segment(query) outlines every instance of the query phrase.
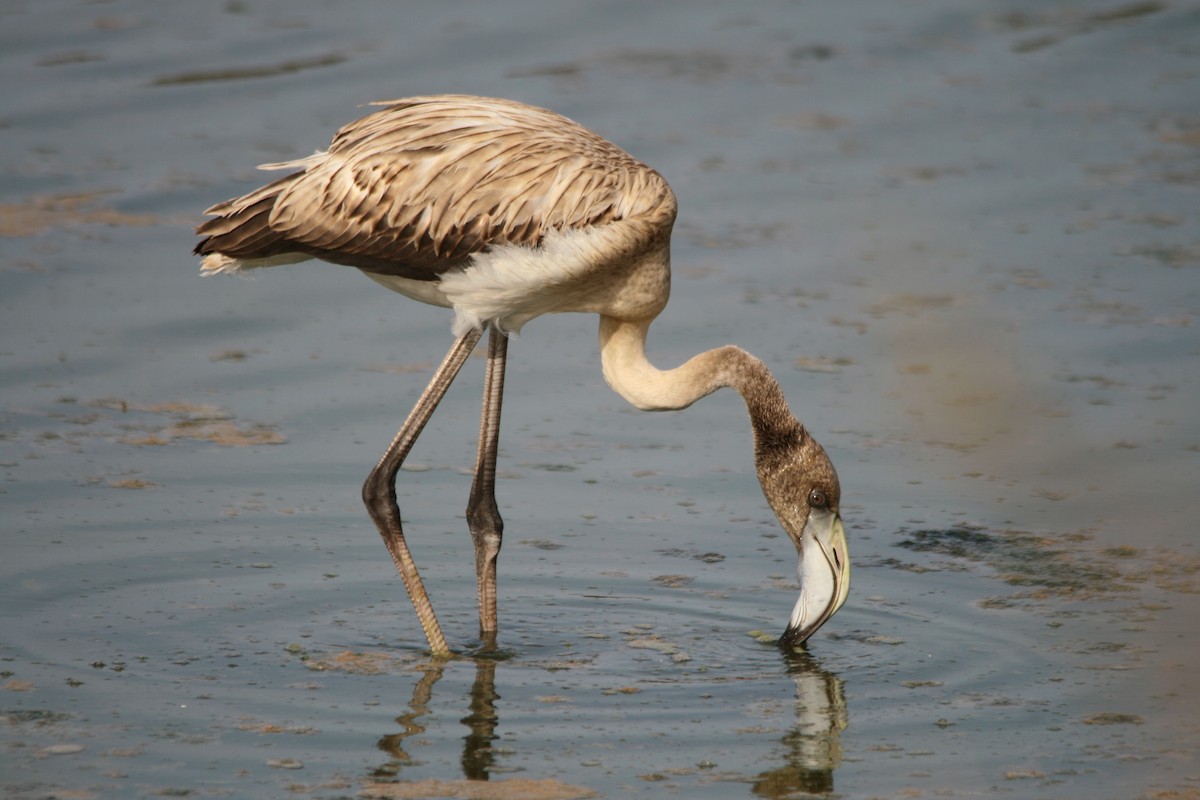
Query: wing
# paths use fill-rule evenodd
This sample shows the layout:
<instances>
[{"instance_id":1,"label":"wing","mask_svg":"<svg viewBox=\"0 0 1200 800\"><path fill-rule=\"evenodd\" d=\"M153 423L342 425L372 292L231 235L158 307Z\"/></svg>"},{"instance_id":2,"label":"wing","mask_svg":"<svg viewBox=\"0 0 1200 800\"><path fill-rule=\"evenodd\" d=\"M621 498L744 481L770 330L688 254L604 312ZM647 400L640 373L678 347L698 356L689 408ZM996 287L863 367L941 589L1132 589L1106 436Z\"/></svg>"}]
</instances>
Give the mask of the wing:
<instances>
[{"instance_id":1,"label":"wing","mask_svg":"<svg viewBox=\"0 0 1200 800\"><path fill-rule=\"evenodd\" d=\"M623 151L561 115L514 102L461 96L437 96L399 100L338 130L329 149L308 158L264 167L299 170L267 186L207 210L218 217L202 224L196 232L209 236L196 248L199 254L217 253L239 260L271 259L295 253L358 267L373 273L430 280L495 245L537 246L549 230L579 228L634 218L668 226L674 217L674 198L662 177Z\"/></svg>"}]
</instances>

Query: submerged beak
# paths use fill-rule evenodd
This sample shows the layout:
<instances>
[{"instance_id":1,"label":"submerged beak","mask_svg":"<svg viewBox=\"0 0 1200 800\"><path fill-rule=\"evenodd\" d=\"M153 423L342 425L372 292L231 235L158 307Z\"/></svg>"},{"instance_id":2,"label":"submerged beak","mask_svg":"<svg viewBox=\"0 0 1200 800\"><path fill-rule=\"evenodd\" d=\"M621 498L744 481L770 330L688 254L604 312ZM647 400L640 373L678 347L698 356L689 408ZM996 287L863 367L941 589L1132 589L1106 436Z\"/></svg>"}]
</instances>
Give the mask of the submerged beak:
<instances>
[{"instance_id":1,"label":"submerged beak","mask_svg":"<svg viewBox=\"0 0 1200 800\"><path fill-rule=\"evenodd\" d=\"M798 570L801 592L790 618L788 626L778 643L781 647L792 648L802 643L815 633L845 602L849 589L850 567L845 533L840 515L828 510L813 509L802 534Z\"/></svg>"}]
</instances>

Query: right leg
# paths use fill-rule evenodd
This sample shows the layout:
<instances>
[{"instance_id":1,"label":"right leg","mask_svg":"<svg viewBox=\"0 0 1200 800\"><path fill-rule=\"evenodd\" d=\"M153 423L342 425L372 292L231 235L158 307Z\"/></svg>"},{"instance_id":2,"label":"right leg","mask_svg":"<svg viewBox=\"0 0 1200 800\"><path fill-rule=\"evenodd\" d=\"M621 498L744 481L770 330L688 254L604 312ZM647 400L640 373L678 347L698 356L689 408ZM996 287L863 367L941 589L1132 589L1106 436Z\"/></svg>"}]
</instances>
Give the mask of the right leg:
<instances>
[{"instance_id":1,"label":"right leg","mask_svg":"<svg viewBox=\"0 0 1200 800\"><path fill-rule=\"evenodd\" d=\"M506 334L493 328L490 332L487 368L484 386L479 443L475 473L467 509L467 518L474 544L477 574L480 631L482 635L494 634L497 628L496 567L502 539L503 524L495 498L495 477L508 338Z\"/></svg>"}]
</instances>

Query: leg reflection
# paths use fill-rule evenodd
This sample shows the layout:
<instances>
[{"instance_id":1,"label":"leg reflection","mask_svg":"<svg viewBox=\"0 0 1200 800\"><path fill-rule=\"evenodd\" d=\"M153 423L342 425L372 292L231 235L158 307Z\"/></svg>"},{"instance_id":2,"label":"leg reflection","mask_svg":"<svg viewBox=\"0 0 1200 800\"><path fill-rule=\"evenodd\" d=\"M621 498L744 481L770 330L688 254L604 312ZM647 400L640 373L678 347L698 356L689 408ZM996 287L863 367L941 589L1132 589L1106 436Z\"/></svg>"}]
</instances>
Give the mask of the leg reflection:
<instances>
[{"instance_id":1,"label":"leg reflection","mask_svg":"<svg viewBox=\"0 0 1200 800\"><path fill-rule=\"evenodd\" d=\"M432 695L432 688L443 675L445 662L439 660L430 662L423 669L424 675L415 685L409 711L397 717L395 721L403 727L402 731L382 737L377 744L378 748L389 755L391 760L374 771L375 777L388 777L397 774L403 766L416 763L403 747L405 739L425 731L425 727L418 720L429 713L428 705Z\"/></svg>"},{"instance_id":2,"label":"leg reflection","mask_svg":"<svg viewBox=\"0 0 1200 800\"><path fill-rule=\"evenodd\" d=\"M832 673L820 668L807 652L797 651L786 655L789 675L795 680L797 688L797 720L795 726L781 739L788 749L785 766L761 774L753 786L754 795L766 798L794 797L799 793L815 795L830 794L834 788L834 772L842 760L840 733L849 725L843 681Z\"/></svg>"},{"instance_id":3,"label":"leg reflection","mask_svg":"<svg viewBox=\"0 0 1200 800\"><path fill-rule=\"evenodd\" d=\"M498 716L495 705L498 696L495 689L495 672L497 663L505 657L496 649L493 635L486 638L474 657L475 677L470 693L469 714L460 721L470 730L465 737L461 763L464 778L473 781L488 781L496 759L492 744L497 738ZM406 739L425 733L426 727L421 718L429 714L434 685L443 677L446 668L462 661L447 662L439 659L431 661L421 667L424 674L414 687L408 712L395 717L402 730L379 739L376 746L389 756L389 761L373 770L373 778L386 780L397 776L403 768L420 762L411 756L405 746Z\"/></svg>"},{"instance_id":4,"label":"leg reflection","mask_svg":"<svg viewBox=\"0 0 1200 800\"><path fill-rule=\"evenodd\" d=\"M460 721L471 731L464 737L464 749L461 761L464 777L470 780L488 780L496 757L491 743L498 738L495 733L498 722L498 715L494 703L499 698L495 689L495 675L496 661L489 658L476 658L476 677L471 690L470 714Z\"/></svg>"}]
</instances>

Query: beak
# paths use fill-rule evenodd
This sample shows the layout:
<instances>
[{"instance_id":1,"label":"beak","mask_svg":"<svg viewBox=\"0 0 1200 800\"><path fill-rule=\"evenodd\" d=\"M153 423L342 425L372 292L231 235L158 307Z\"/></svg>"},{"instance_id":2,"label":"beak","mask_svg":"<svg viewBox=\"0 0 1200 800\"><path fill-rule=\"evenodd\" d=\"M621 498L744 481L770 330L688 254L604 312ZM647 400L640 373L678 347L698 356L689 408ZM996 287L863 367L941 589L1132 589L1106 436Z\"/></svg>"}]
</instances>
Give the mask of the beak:
<instances>
[{"instance_id":1,"label":"beak","mask_svg":"<svg viewBox=\"0 0 1200 800\"><path fill-rule=\"evenodd\" d=\"M792 648L801 644L815 633L845 602L849 589L850 567L845 533L840 515L828 510L813 510L802 534L798 570L801 592L790 618L788 626L778 643L781 647Z\"/></svg>"}]
</instances>

